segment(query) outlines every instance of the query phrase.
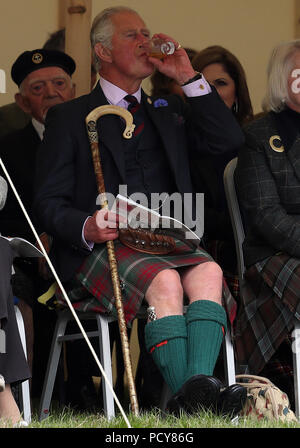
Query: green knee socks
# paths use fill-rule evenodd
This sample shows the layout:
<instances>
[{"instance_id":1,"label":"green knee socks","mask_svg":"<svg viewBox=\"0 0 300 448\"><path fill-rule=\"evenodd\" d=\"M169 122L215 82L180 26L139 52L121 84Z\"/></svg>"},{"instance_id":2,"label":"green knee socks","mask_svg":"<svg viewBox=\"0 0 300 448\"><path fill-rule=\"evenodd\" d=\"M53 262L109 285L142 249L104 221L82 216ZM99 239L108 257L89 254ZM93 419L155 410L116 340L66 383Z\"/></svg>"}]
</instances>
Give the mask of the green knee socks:
<instances>
[{"instance_id":1,"label":"green knee socks","mask_svg":"<svg viewBox=\"0 0 300 448\"><path fill-rule=\"evenodd\" d=\"M219 353L227 321L226 313L223 307L216 302L205 300L200 300L193 303L188 307L186 315L187 333L188 337L187 344L187 354L188 364L186 380L192 376L197 374L212 375Z\"/></svg>"},{"instance_id":2,"label":"green knee socks","mask_svg":"<svg viewBox=\"0 0 300 448\"><path fill-rule=\"evenodd\" d=\"M212 375L219 352L223 337L223 330L226 331L226 313L222 306L214 302L206 300L199 300L188 306L186 316L175 315L162 318L148 323L145 328L145 341L147 349L152 355L154 360L160 371L173 393L176 393L184 383L191 377L198 374Z\"/></svg>"},{"instance_id":3,"label":"green knee socks","mask_svg":"<svg viewBox=\"0 0 300 448\"><path fill-rule=\"evenodd\" d=\"M187 334L185 316L175 315L173 316L168 316L148 323L145 328L145 342L147 350L152 354L154 360L166 382L174 394L177 392L184 382L187 369Z\"/></svg>"}]
</instances>

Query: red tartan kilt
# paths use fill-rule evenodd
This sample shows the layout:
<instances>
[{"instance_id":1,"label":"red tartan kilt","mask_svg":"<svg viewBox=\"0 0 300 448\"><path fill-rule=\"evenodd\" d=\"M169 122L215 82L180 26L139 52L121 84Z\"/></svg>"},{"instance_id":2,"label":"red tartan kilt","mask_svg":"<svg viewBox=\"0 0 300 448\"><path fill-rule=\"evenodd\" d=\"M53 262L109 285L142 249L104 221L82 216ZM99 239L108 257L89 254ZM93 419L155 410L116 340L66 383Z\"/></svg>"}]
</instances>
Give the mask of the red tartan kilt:
<instances>
[{"instance_id":1,"label":"red tartan kilt","mask_svg":"<svg viewBox=\"0 0 300 448\"><path fill-rule=\"evenodd\" d=\"M194 252L182 242L177 242L175 251L168 255L152 255L135 251L125 246L117 240L115 242L115 250L121 287L124 311L127 325L129 325L139 310L146 291L154 278L158 273L164 269L168 269L196 265L209 261L213 261L212 257L200 247ZM77 282L68 293L69 298L73 303L74 308L79 310L103 312L110 313L117 316L107 253L106 245L96 245L91 253L83 263L76 275Z\"/></svg>"}]
</instances>

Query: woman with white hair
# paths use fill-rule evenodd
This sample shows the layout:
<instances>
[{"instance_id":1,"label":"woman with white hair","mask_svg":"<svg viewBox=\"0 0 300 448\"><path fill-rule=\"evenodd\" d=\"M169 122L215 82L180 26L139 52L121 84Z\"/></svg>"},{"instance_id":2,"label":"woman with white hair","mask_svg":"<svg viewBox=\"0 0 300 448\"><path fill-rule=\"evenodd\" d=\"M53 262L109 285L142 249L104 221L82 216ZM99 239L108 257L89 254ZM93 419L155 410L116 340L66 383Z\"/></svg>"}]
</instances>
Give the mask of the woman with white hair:
<instances>
[{"instance_id":1,"label":"woman with white hair","mask_svg":"<svg viewBox=\"0 0 300 448\"><path fill-rule=\"evenodd\" d=\"M300 39L279 44L273 51L268 68L267 94L263 103L266 115L248 125L245 129L246 141L239 153L235 180L245 223L246 235L243 247L246 267L246 288L236 328L237 355L239 363L248 366L250 373L261 374L267 363L280 353L293 353L283 349L294 326L294 318L300 319L300 299L300 73Z\"/></svg>"}]
</instances>

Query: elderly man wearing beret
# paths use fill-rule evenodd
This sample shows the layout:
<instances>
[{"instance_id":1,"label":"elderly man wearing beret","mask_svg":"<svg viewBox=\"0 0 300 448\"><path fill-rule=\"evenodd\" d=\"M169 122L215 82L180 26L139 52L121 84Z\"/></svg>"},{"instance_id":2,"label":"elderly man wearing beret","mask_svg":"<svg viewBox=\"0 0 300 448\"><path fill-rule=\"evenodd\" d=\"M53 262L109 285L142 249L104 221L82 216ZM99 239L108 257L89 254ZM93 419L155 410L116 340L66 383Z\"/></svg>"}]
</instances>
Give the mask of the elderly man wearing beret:
<instances>
[{"instance_id":1,"label":"elderly man wearing beret","mask_svg":"<svg viewBox=\"0 0 300 448\"><path fill-rule=\"evenodd\" d=\"M31 122L24 128L8 135L0 140L0 155L12 179L17 190L21 196L27 210L30 214L31 208L36 151L43 136L44 128L44 122L48 109L57 104L73 99L74 93L71 76L75 70L76 65L72 58L63 52L51 50L38 49L31 51L26 51L19 56L14 63L11 70L11 77L20 89L15 96L16 102L21 109L32 117ZM12 236L21 236L30 240L34 239L32 233L14 197L13 192L9 190L6 207L1 214L0 233Z\"/></svg>"},{"instance_id":2,"label":"elderly man wearing beret","mask_svg":"<svg viewBox=\"0 0 300 448\"><path fill-rule=\"evenodd\" d=\"M33 187L35 172L35 162L37 149L43 137L45 117L49 109L55 105L69 100L74 97L75 90L71 77L75 70L76 65L73 59L63 52L54 50L37 49L23 52L12 65L11 76L19 89L15 96L15 101L22 110L31 116L31 120L24 128L8 134L0 140L0 155L30 217L33 197ZM12 278L14 295L20 299L18 304L23 314L26 330L29 366L32 366L33 348L33 322L32 311L34 300L40 292L45 290L44 281L38 272L37 261L18 258L14 263L16 275ZM9 188L5 207L0 213L0 233L7 236L18 236L35 243L33 234L14 195L13 191ZM35 340L42 340L44 337L36 337ZM39 333L39 329L35 328L35 333ZM45 344L45 340L38 343ZM35 383L33 374L33 388ZM39 315L39 321L43 319ZM39 358L39 363L43 361Z\"/></svg>"}]
</instances>

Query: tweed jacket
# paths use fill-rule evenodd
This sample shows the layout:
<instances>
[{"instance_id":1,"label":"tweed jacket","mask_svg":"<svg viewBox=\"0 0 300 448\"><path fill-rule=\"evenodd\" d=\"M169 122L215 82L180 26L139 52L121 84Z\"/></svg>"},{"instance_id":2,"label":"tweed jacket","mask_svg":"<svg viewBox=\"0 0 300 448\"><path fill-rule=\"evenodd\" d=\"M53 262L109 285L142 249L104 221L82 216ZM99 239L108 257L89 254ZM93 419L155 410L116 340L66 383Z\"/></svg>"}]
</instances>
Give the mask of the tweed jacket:
<instances>
[{"instance_id":1,"label":"tweed jacket","mask_svg":"<svg viewBox=\"0 0 300 448\"><path fill-rule=\"evenodd\" d=\"M239 151L237 168L235 174L236 186L242 210L246 231L246 236L243 247L246 267L248 267L278 252L284 252L296 258L300 258L300 127L298 123L300 115L287 109L279 113L271 112L246 127L245 131L246 143Z\"/></svg>"},{"instance_id":2,"label":"tweed jacket","mask_svg":"<svg viewBox=\"0 0 300 448\"><path fill-rule=\"evenodd\" d=\"M99 83L90 94L51 108L47 115L45 135L37 156L37 178L34 208L36 216L42 226L54 239L52 254L53 262L62 280L66 281L71 278L84 259L90 252L82 246L82 231L85 220L99 207L96 202L97 190L90 147L86 130L85 119L89 112L99 106L108 104ZM180 97L174 95L154 100L142 92L142 101L144 109L158 133L179 193L193 192L189 167L189 152L191 148L204 153L220 154L238 148L243 142L243 134L231 113L214 90L211 94L199 97L190 98L187 105ZM119 184L126 184L125 165L120 117L113 115L104 115L97 123L101 161L104 175L106 191L115 195L119 192Z\"/></svg>"}]
</instances>

